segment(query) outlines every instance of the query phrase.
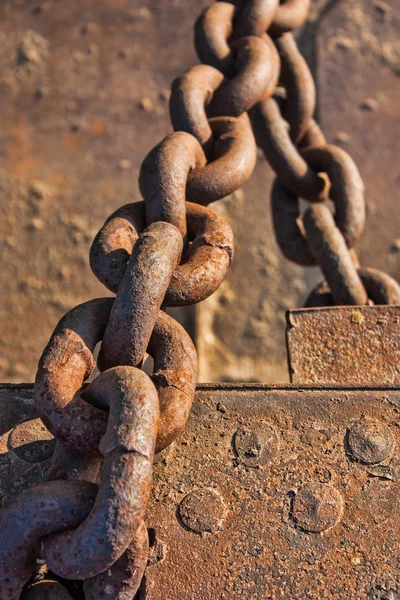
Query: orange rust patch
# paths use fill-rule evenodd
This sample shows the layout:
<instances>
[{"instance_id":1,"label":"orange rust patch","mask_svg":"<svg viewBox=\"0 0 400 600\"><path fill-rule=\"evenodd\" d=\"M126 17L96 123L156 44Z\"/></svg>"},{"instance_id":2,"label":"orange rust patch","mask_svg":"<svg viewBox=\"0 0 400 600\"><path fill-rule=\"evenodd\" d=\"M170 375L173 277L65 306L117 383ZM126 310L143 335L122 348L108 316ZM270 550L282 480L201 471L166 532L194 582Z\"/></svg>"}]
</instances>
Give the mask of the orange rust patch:
<instances>
[{"instance_id":1,"label":"orange rust patch","mask_svg":"<svg viewBox=\"0 0 400 600\"><path fill-rule=\"evenodd\" d=\"M14 136L18 141L22 142L25 140L27 132L27 126L25 122L24 121L20 121L20 122L15 123L10 126L10 129Z\"/></svg>"},{"instance_id":2,"label":"orange rust patch","mask_svg":"<svg viewBox=\"0 0 400 600\"><path fill-rule=\"evenodd\" d=\"M30 153L32 149L32 143L27 139L28 127L24 121L19 121L10 125L10 130L12 134L13 138L12 142L6 147L6 152L10 159L14 160L18 160L18 162L25 160L24 155Z\"/></svg>"},{"instance_id":3,"label":"orange rust patch","mask_svg":"<svg viewBox=\"0 0 400 600\"><path fill-rule=\"evenodd\" d=\"M75 133L70 133L66 136L65 136L63 141L66 146L72 148L73 148L77 147L79 142L78 137L79 136Z\"/></svg>"},{"instance_id":4,"label":"orange rust patch","mask_svg":"<svg viewBox=\"0 0 400 600\"><path fill-rule=\"evenodd\" d=\"M106 127L105 122L101 119L93 119L90 124L91 130L94 135L103 135L105 131Z\"/></svg>"},{"instance_id":5,"label":"orange rust patch","mask_svg":"<svg viewBox=\"0 0 400 600\"><path fill-rule=\"evenodd\" d=\"M33 156L28 156L20 160L10 163L8 167L8 171L10 175L18 175L36 169L39 162L38 158Z\"/></svg>"},{"instance_id":6,"label":"orange rust patch","mask_svg":"<svg viewBox=\"0 0 400 600\"><path fill-rule=\"evenodd\" d=\"M68 179L65 173L63 173L53 172L49 174L48 179L48 183L58 189L63 188L67 188L69 185Z\"/></svg>"}]
</instances>

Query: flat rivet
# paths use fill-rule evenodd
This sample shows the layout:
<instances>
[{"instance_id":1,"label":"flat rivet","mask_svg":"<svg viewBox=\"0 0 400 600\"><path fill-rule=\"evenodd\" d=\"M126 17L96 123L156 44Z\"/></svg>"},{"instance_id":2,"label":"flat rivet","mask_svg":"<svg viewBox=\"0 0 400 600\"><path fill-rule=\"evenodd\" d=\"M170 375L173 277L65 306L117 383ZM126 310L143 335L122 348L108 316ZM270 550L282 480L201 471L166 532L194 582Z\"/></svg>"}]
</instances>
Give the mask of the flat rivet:
<instances>
[{"instance_id":1,"label":"flat rivet","mask_svg":"<svg viewBox=\"0 0 400 600\"><path fill-rule=\"evenodd\" d=\"M195 532L200 533L207 532L212 533L216 533L222 529L227 512L224 500L220 492L212 488L203 488L192 491L182 499L179 508L179 514L182 521L185 526Z\"/></svg>"},{"instance_id":2,"label":"flat rivet","mask_svg":"<svg viewBox=\"0 0 400 600\"><path fill-rule=\"evenodd\" d=\"M54 451L55 444L55 440L50 432L49 432L40 419L34 419L17 425L10 433L8 441L9 448L22 460L32 463L41 462L51 457Z\"/></svg>"},{"instance_id":3,"label":"flat rivet","mask_svg":"<svg viewBox=\"0 0 400 600\"><path fill-rule=\"evenodd\" d=\"M388 458L392 451L394 441L391 433L387 426L380 422L370 420L363 419L353 424L348 431L347 439L348 447L353 457L360 462L367 464L376 464L381 462Z\"/></svg>"},{"instance_id":4,"label":"flat rivet","mask_svg":"<svg viewBox=\"0 0 400 600\"><path fill-rule=\"evenodd\" d=\"M265 464L274 459L279 449L279 438L275 428L272 424L263 424L255 428L245 427L240 427L235 433L233 441L235 450L240 461L250 467L257 467Z\"/></svg>"},{"instance_id":5,"label":"flat rivet","mask_svg":"<svg viewBox=\"0 0 400 600\"><path fill-rule=\"evenodd\" d=\"M292 513L292 517L300 528L308 532L317 533L324 531L332 527L340 521L343 511L343 500L338 490L329 485L315 482L305 484L299 488L293 500Z\"/></svg>"}]
</instances>

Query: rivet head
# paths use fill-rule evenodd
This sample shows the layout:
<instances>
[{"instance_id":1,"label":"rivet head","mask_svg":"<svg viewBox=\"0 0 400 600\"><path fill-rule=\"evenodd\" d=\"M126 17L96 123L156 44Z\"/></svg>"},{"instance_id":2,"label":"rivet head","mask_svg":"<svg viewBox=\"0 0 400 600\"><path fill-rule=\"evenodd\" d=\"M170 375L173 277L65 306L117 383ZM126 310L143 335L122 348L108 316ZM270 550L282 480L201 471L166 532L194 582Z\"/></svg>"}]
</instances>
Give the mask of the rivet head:
<instances>
[{"instance_id":1,"label":"rivet head","mask_svg":"<svg viewBox=\"0 0 400 600\"><path fill-rule=\"evenodd\" d=\"M211 533L216 533L222 529L227 513L225 502L221 494L218 490L211 488L201 488L193 491L183 498L179 507L179 515L182 522L186 527L195 532L200 533L208 532Z\"/></svg>"},{"instance_id":2,"label":"rivet head","mask_svg":"<svg viewBox=\"0 0 400 600\"><path fill-rule=\"evenodd\" d=\"M356 460L366 464L376 464L382 462L390 456L393 448L394 441L391 433L387 426L378 421L362 419L352 425L348 431L347 440L349 451Z\"/></svg>"},{"instance_id":3,"label":"rivet head","mask_svg":"<svg viewBox=\"0 0 400 600\"><path fill-rule=\"evenodd\" d=\"M8 443L10 448L17 457L27 462L35 463L44 461L51 457L54 451L55 444L55 440L51 434L46 428L40 419L34 419L17 425L11 432L9 436Z\"/></svg>"},{"instance_id":4,"label":"rivet head","mask_svg":"<svg viewBox=\"0 0 400 600\"><path fill-rule=\"evenodd\" d=\"M299 488L294 498L292 508L292 517L298 526L305 531L313 533L317 533L325 531L329 529L339 522L343 513L343 500L338 490L327 484L314 482L305 484Z\"/></svg>"},{"instance_id":5,"label":"rivet head","mask_svg":"<svg viewBox=\"0 0 400 600\"><path fill-rule=\"evenodd\" d=\"M254 427L240 427L235 433L233 441L235 450L240 461L250 467L257 467L272 461L278 453L279 447L279 438L275 428L272 424L267 423Z\"/></svg>"}]
</instances>

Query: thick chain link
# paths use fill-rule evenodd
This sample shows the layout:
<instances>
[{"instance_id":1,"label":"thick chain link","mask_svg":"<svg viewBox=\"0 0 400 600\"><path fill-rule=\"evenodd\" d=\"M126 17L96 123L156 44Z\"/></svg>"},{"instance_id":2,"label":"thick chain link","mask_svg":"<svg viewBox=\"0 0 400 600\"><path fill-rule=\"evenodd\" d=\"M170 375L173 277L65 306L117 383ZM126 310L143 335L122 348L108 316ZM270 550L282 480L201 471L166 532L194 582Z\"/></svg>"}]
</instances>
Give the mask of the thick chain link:
<instances>
[{"instance_id":1,"label":"thick chain link","mask_svg":"<svg viewBox=\"0 0 400 600\"><path fill-rule=\"evenodd\" d=\"M49 482L23 492L0 516L0 529L9 542L0 549L0 595L3 600L17 600L33 571L39 553L58 577L84 580L85 599L131 600L139 587L147 560L149 543L144 517L150 489L154 453L165 449L181 433L189 414L196 384L197 362L195 349L185 330L165 312L165 308L198 303L212 294L223 281L234 255L232 229L207 205L235 191L248 180L256 164L256 142L277 176L271 192L273 224L279 248L288 259L304 266L320 265L326 280L308 296L307 307L341 304L400 303L400 287L391 277L376 270L360 268L354 249L365 226L364 187L356 165L345 151L328 143L313 117L316 99L314 81L291 32L305 22L311 0L237 0L215 3L202 12L195 26L195 47L202 64L193 67L173 82L169 110L174 131L147 155L140 169L139 185L144 201L124 206L110 216L96 236L90 252L90 266L97 277L117 297L92 300L71 310L58 324L40 360L34 392L38 414L57 440ZM154 373L149 377L140 369L147 351L154 359ZM299 197L312 203L303 215L299 210ZM103 341L97 362L93 353L98 342ZM100 372L92 382L86 382L97 366Z\"/></svg>"}]
</instances>

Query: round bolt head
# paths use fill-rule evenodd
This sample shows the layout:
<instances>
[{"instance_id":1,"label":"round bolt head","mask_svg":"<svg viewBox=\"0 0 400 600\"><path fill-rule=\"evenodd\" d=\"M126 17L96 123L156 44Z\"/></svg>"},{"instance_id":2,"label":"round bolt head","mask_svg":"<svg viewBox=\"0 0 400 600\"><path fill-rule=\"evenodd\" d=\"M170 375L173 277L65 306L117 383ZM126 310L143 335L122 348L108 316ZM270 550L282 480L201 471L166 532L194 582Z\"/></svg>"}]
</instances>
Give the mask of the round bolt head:
<instances>
[{"instance_id":1,"label":"round bolt head","mask_svg":"<svg viewBox=\"0 0 400 600\"><path fill-rule=\"evenodd\" d=\"M276 430L273 424L265 423L255 427L240 427L235 433L233 442L235 450L240 461L247 466L252 467L258 467L272 461L278 453L279 447L279 438Z\"/></svg>"},{"instance_id":2,"label":"round bolt head","mask_svg":"<svg viewBox=\"0 0 400 600\"><path fill-rule=\"evenodd\" d=\"M338 490L329 485L315 482L305 484L298 489L293 501L292 512L292 516L298 526L305 531L313 533L319 533L328 530L340 521L343 513L343 500Z\"/></svg>"},{"instance_id":3,"label":"round bolt head","mask_svg":"<svg viewBox=\"0 0 400 600\"><path fill-rule=\"evenodd\" d=\"M201 488L193 491L183 498L179 507L179 515L182 522L187 528L195 532L200 533L208 532L211 533L216 533L222 529L227 512L224 499L219 491L212 488Z\"/></svg>"},{"instance_id":4,"label":"round bolt head","mask_svg":"<svg viewBox=\"0 0 400 600\"><path fill-rule=\"evenodd\" d=\"M376 464L381 462L390 457L393 448L394 442L392 435L388 427L379 421L362 419L353 424L348 431L347 440L349 451L355 459L366 464Z\"/></svg>"}]
</instances>

